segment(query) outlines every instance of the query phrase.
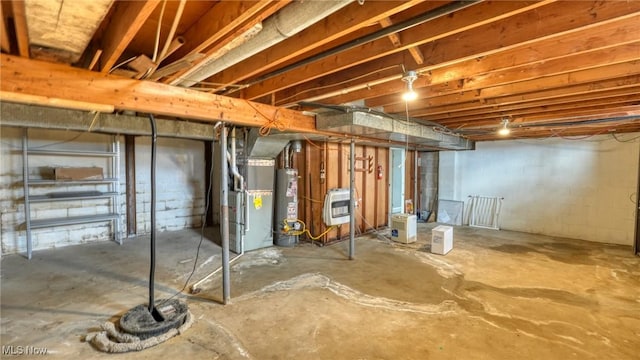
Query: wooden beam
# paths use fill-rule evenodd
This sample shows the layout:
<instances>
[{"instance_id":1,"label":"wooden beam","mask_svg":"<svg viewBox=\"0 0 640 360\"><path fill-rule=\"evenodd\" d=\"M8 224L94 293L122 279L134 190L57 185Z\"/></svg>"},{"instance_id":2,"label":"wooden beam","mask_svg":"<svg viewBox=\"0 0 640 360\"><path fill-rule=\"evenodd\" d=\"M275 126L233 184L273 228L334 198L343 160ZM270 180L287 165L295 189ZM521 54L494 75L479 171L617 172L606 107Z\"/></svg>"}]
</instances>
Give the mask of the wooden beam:
<instances>
[{"instance_id":1,"label":"wooden beam","mask_svg":"<svg viewBox=\"0 0 640 360\"><path fill-rule=\"evenodd\" d=\"M11 96L12 101L30 103L33 96L79 102L89 105L96 103L96 107L109 106L119 110L129 110L211 122L216 121L225 121L233 124L258 127L283 127L289 131L314 132L315 128L314 118L295 111L247 101L146 81L123 78L118 76L94 72L83 69L21 58L3 54L0 58L0 99L5 101L7 96Z\"/></svg>"},{"instance_id":2,"label":"wooden beam","mask_svg":"<svg viewBox=\"0 0 640 360\"><path fill-rule=\"evenodd\" d=\"M387 37L391 42L394 47L400 47L402 44L399 37L397 33L393 33L387 36ZM393 24L390 18L389 17L385 17L379 21L380 25L384 28L391 26Z\"/></svg>"},{"instance_id":3,"label":"wooden beam","mask_svg":"<svg viewBox=\"0 0 640 360\"><path fill-rule=\"evenodd\" d=\"M429 51L428 63L416 70L423 73L436 72L453 80L467 75L480 68L490 71L497 69L484 65L484 60L496 54L495 59L501 59L502 63L498 68L509 66L508 61L513 60L515 64L531 63L534 59L547 58L546 52L535 48L544 42L544 49L556 45L565 53L571 53L570 46L577 51L585 51L592 47L603 47L608 39L597 36L584 38L566 43L560 40L570 38L572 34L580 33L584 30L596 29L601 33L616 31L606 27L607 23L630 24L625 19L635 18L640 10L640 3L635 3L628 7L626 3L611 3L573 2L572 7L595 6L592 10L598 14L596 22L586 9L580 16L557 8L569 3L563 2L559 5L553 4L528 12L454 36L449 36L426 45L421 49ZM363 64L357 68L350 68L325 79L318 79L322 84L336 83L368 74L395 64L406 62L408 58L396 53L374 61ZM329 103L340 103L397 92L403 84L399 82L379 87L381 91L377 93L375 88L362 90L338 97L322 100ZM280 92L278 98L290 98L289 102L301 99L294 94L302 93L306 96L313 96L315 92L304 92L315 87L317 83L312 81L287 91ZM554 11L562 12L561 20L553 19L553 26L538 26L542 20L537 18L555 17ZM627 41L636 34L632 31L626 34L618 28L616 38L627 37ZM417 87L425 86L429 79L420 77L413 85ZM511 23L518 24L518 31L514 32L506 30ZM516 48L526 53L521 56L517 54ZM470 68L462 65L471 66L474 61L481 63ZM367 106L379 106L380 104L367 102ZM433 34L434 29L430 29L424 34ZM472 10L481 4L464 10ZM559 51L551 48L552 53ZM309 66L304 71L312 70ZM338 58L332 60L339 63ZM506 54L513 55L510 59ZM455 63L461 66L455 68ZM437 72L440 67L443 71Z\"/></svg>"},{"instance_id":4,"label":"wooden beam","mask_svg":"<svg viewBox=\"0 0 640 360\"><path fill-rule=\"evenodd\" d=\"M203 66L215 56L219 50L288 4L291 0L274 2L265 0L254 2L241 2L231 1L218 3L214 6L183 34L186 43L169 58L168 63L197 54L204 54L190 69L177 72L163 82L174 84L179 82L181 78L188 78L189 74L193 73Z\"/></svg>"},{"instance_id":5,"label":"wooden beam","mask_svg":"<svg viewBox=\"0 0 640 360\"><path fill-rule=\"evenodd\" d=\"M523 124L542 123L564 121L583 121L600 119L626 117L631 116L640 116L640 105L632 105L622 107L616 106L603 110L597 109L595 110L591 109L580 111L559 111L548 114L529 116L523 116L513 119L513 124Z\"/></svg>"},{"instance_id":6,"label":"wooden beam","mask_svg":"<svg viewBox=\"0 0 640 360\"><path fill-rule=\"evenodd\" d=\"M394 82L401 78L402 70L400 65L422 72L427 72L441 65L430 61L421 67L416 64L414 56L408 56L402 49L395 51L389 48L388 44L377 41L366 46L377 46L381 53L374 54L375 61L364 60L358 67L345 66L339 71L333 71L329 74L323 74L324 78L303 82L296 86L278 90L277 99L277 104L282 105L305 100L319 95L323 92L315 89L320 85L340 83L338 101L323 95L323 102L330 103L344 103L356 100L383 95L376 93L376 85L372 86L368 82L375 79L374 84L384 84L380 89L390 88L383 94L387 94L398 85L402 87L396 91L401 91L407 86L402 82ZM418 32L420 40L411 46L428 41L433 41L456 33L456 26L460 26L459 31L472 28L476 20L475 26L480 26L490 22L502 20L507 16L529 10L533 7L541 6L548 2L538 2L534 4L522 2L518 2L505 3L481 3L454 13L455 24L451 22L449 18L436 19L411 29L409 34L403 37L407 46L407 39L415 39ZM340 63L340 57L360 59L366 57L355 54L350 57L344 53L329 60ZM381 69L394 69L395 76L380 76ZM361 90L351 90L352 85ZM361 80L357 82L350 80L355 78ZM345 89L349 89L349 93L345 95ZM401 95L395 95L400 99ZM369 52L376 53L378 50ZM391 71L382 70L386 73Z\"/></svg>"},{"instance_id":7,"label":"wooden beam","mask_svg":"<svg viewBox=\"0 0 640 360\"><path fill-rule=\"evenodd\" d=\"M160 2L160 0L141 0L137 1L118 1L114 3L115 9L109 23L104 32L104 37L100 47L103 51L102 57L101 72L106 73L110 71L131 41Z\"/></svg>"},{"instance_id":8,"label":"wooden beam","mask_svg":"<svg viewBox=\"0 0 640 360\"><path fill-rule=\"evenodd\" d=\"M26 58L30 58L30 48L28 31L25 7L25 3L24 0L14 0L11 2L12 8L13 16L16 38L18 46L19 55Z\"/></svg>"},{"instance_id":9,"label":"wooden beam","mask_svg":"<svg viewBox=\"0 0 640 360\"><path fill-rule=\"evenodd\" d=\"M559 86L552 85L552 79L556 79L558 75L567 75L571 78L571 74L592 69L613 69L612 65L640 60L640 42L604 49L562 58L540 62L529 65L466 77L466 81L453 81L422 88L417 92L430 97L443 96L477 90L482 93L483 89L519 83L534 84L547 88ZM404 112L404 104L395 104L385 107L385 111L392 113ZM523 93L537 90L539 88L529 88L519 87ZM609 73L610 78L619 77L624 74ZM535 82L526 82L530 80L537 80L547 78L548 82L541 81Z\"/></svg>"},{"instance_id":10,"label":"wooden beam","mask_svg":"<svg viewBox=\"0 0 640 360\"><path fill-rule=\"evenodd\" d=\"M420 0L409 0L405 1L371 1L362 6L355 2L349 5L342 10L331 15L322 21L313 25L301 32L237 64L226 69L222 72L211 77L207 81L223 84L234 84L276 67L324 45L372 24L384 18L412 7L421 2ZM427 6L436 7L442 3L434 3Z\"/></svg>"},{"instance_id":11,"label":"wooden beam","mask_svg":"<svg viewBox=\"0 0 640 360\"><path fill-rule=\"evenodd\" d=\"M212 45L223 37L227 35L234 29L253 17L257 16L271 1L261 0L259 1L232 1L218 2L204 14L182 34L181 34L185 41L181 48L168 58L168 62L172 62L194 53L203 53Z\"/></svg>"},{"instance_id":12,"label":"wooden beam","mask_svg":"<svg viewBox=\"0 0 640 360\"><path fill-rule=\"evenodd\" d=\"M457 104L451 105L441 108L433 109L429 112L418 115L435 121L464 117L483 116L493 113L502 113L509 114L513 112L531 108L547 108L553 106L571 106L575 104L591 103L593 101L606 101L617 98L620 99L626 98L630 100L635 96L639 96L640 92L640 83L638 86L629 88L614 88L613 90L596 92L584 94L564 96L560 98L524 101L508 104L500 104L483 102L477 102L475 108L458 109Z\"/></svg>"},{"instance_id":13,"label":"wooden beam","mask_svg":"<svg viewBox=\"0 0 640 360\"><path fill-rule=\"evenodd\" d=\"M492 2L480 3L460 10L449 16L442 16L399 33L404 42L403 46L396 48L385 39L379 39L343 52L337 55L327 57L312 64L292 70L284 74L268 79L248 88L244 92L245 98L252 99L329 74L367 62L373 61L420 44L433 43L437 40L448 38L459 38L461 33L474 33L474 41L487 44L495 47L495 42L504 40L504 34L488 41L483 37L490 36L474 29L488 28L495 22L517 14L525 15L551 1L534 2L530 1L518 1L516 2ZM469 51L476 52L479 45L474 42L473 46L467 46L457 51ZM449 52L454 48L460 47L459 43L452 45L452 48L438 46L439 51Z\"/></svg>"},{"instance_id":14,"label":"wooden beam","mask_svg":"<svg viewBox=\"0 0 640 360\"><path fill-rule=\"evenodd\" d=\"M597 95L603 93L616 89L623 91L635 91L639 89L640 79L640 75L633 75L624 77L588 83L590 82L558 88L546 89L542 89L523 94L509 94L493 98L483 98L467 99L466 94L458 95L451 95L443 97L439 99L438 106L434 106L429 109L425 108L419 109L410 109L412 116L420 117L424 116L428 117L432 112L436 114L449 111L460 111L479 108L483 106L504 106L512 104L517 104L535 101L539 101L550 102L556 99L560 101L566 97L571 96L583 96L587 94Z\"/></svg>"},{"instance_id":15,"label":"wooden beam","mask_svg":"<svg viewBox=\"0 0 640 360\"><path fill-rule=\"evenodd\" d=\"M97 49L99 50L96 50L87 69L89 70L93 70L96 65L102 54L102 50L101 49Z\"/></svg>"},{"instance_id":16,"label":"wooden beam","mask_svg":"<svg viewBox=\"0 0 640 360\"><path fill-rule=\"evenodd\" d=\"M542 127L519 129L512 129L511 134L506 137L498 136L493 130L482 135L468 135L467 137L475 141L513 140L518 139L545 138L549 138L554 137L569 140L585 140L597 135L618 134L638 131L638 124L640 117L638 117L634 120L629 120L625 123L615 122L607 123L600 125L580 126L559 128L557 127Z\"/></svg>"},{"instance_id":17,"label":"wooden beam","mask_svg":"<svg viewBox=\"0 0 640 360\"><path fill-rule=\"evenodd\" d=\"M11 45L8 34L8 30L6 24L2 3L0 3L0 48L2 52L9 53L11 52Z\"/></svg>"},{"instance_id":18,"label":"wooden beam","mask_svg":"<svg viewBox=\"0 0 640 360\"><path fill-rule=\"evenodd\" d=\"M610 22L584 31L574 32L563 36L513 48L509 50L447 66L430 68L420 77L413 84L416 89L426 88L418 91L428 94L435 94L438 90L429 87L438 84L451 84L470 79L475 81L477 73L484 77L508 70L523 69L523 64L540 68L542 62L550 61L557 62L566 62L569 67L584 68L581 58L576 57L581 54L587 62L593 62L589 55L601 49L600 54L610 51L621 52L614 47L631 44L638 41L636 34L640 32L640 14L629 18ZM372 107L386 105L385 110L392 112L404 111L404 103L398 103L398 96L388 92L402 92L405 84L394 83L385 84L378 88L370 88L366 91L367 105ZM637 53L638 49L626 48L632 51L625 56L632 56ZM365 92L359 92L350 95L355 97L364 96ZM523 76L529 75L523 72Z\"/></svg>"},{"instance_id":19,"label":"wooden beam","mask_svg":"<svg viewBox=\"0 0 640 360\"><path fill-rule=\"evenodd\" d=\"M421 52L417 46L413 46L408 49L416 64L420 65L424 63L424 58ZM402 46L402 43L398 34L394 33L388 36L391 42L396 48ZM389 27L393 24L390 18L387 17L381 20L380 23L383 28Z\"/></svg>"},{"instance_id":20,"label":"wooden beam","mask_svg":"<svg viewBox=\"0 0 640 360\"><path fill-rule=\"evenodd\" d=\"M457 117L446 119L429 119L451 128L465 127L465 129L470 128L474 128L479 126L494 125L500 124L501 119L506 117L510 119L525 118L536 116L552 115L560 113L565 114L572 113L577 114L584 111L599 111L604 112L610 109L620 108L640 103L640 96L636 95L601 99L585 102L580 102L567 105L563 104L552 106L535 106L509 111L499 111L487 113L481 116L467 117Z\"/></svg>"}]
</instances>

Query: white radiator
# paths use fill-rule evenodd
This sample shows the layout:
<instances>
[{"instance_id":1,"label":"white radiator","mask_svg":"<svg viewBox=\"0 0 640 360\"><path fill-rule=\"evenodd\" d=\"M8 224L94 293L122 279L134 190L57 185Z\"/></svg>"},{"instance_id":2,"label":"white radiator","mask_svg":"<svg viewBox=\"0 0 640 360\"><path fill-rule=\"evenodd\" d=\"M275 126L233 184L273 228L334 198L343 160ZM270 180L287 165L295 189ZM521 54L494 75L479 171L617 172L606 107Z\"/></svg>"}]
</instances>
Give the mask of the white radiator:
<instances>
[{"instance_id":1,"label":"white radiator","mask_svg":"<svg viewBox=\"0 0 640 360\"><path fill-rule=\"evenodd\" d=\"M469 225L475 227L485 228L499 230L499 217L502 205L504 199L500 197L490 197L474 195L469 197L470 201Z\"/></svg>"}]
</instances>

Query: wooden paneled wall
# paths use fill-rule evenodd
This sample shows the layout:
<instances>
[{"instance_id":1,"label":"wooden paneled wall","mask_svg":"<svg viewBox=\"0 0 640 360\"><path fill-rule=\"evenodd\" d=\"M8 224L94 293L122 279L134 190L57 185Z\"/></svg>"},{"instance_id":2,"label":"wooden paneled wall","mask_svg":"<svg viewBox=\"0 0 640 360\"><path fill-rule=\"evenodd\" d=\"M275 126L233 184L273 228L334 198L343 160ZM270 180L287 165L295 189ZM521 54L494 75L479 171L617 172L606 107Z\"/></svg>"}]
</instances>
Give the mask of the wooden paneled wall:
<instances>
[{"instance_id":1,"label":"wooden paneled wall","mask_svg":"<svg viewBox=\"0 0 640 360\"><path fill-rule=\"evenodd\" d=\"M323 203L326 192L333 188L349 188L349 174L350 144L310 141L305 141L301 152L293 154L293 167L298 169L299 175L298 191L299 201L298 211L300 219L304 221L314 236L322 233L326 228L322 220ZM389 171L390 152L387 147L355 146L356 166L355 184L357 203L355 218L356 222L356 234L387 226L389 214L389 188L390 184ZM417 199L413 196L415 173L414 151L407 151L405 173L405 199L413 199L415 209ZM330 232L318 241L327 242L348 237L350 227L346 224ZM382 167L382 178L378 179L377 166ZM371 158L371 167L369 167L369 158Z\"/></svg>"}]
</instances>

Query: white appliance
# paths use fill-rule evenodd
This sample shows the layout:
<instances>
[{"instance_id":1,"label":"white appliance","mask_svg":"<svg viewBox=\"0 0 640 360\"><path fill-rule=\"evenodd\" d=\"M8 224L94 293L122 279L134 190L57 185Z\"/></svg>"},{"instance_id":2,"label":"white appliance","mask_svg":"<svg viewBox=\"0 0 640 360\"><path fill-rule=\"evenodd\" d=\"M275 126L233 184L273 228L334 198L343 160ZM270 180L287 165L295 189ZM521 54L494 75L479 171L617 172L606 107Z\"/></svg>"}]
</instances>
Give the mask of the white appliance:
<instances>
[{"instance_id":1,"label":"white appliance","mask_svg":"<svg viewBox=\"0 0 640 360\"><path fill-rule=\"evenodd\" d=\"M350 189L337 188L335 189L331 189L326 193L323 211L323 220L326 225L329 226L344 224L349 223L350 219L349 207L350 205Z\"/></svg>"},{"instance_id":2,"label":"white appliance","mask_svg":"<svg viewBox=\"0 0 640 360\"><path fill-rule=\"evenodd\" d=\"M452 250L453 244L453 228L450 226L440 225L432 229L431 252L437 254L444 255Z\"/></svg>"},{"instance_id":3,"label":"white appliance","mask_svg":"<svg viewBox=\"0 0 640 360\"><path fill-rule=\"evenodd\" d=\"M394 214L391 218L391 230L392 240L403 243L411 243L416 241L417 237L417 216L410 214Z\"/></svg>"}]
</instances>

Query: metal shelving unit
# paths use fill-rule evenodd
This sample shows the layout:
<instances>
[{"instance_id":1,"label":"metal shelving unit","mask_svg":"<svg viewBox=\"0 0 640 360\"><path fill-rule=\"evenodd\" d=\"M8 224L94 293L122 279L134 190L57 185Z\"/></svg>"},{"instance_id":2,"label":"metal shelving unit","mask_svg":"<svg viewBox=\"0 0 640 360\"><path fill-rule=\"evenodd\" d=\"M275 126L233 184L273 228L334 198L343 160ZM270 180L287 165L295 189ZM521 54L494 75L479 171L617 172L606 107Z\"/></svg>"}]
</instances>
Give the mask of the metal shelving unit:
<instances>
[{"instance_id":1,"label":"metal shelving unit","mask_svg":"<svg viewBox=\"0 0 640 360\"><path fill-rule=\"evenodd\" d=\"M111 221L114 240L122 246L122 240L119 229L120 224L119 203L119 167L120 150L118 136L113 134L110 151L87 151L35 149L29 148L28 133L28 128L25 128L23 134L23 171L25 220L27 247L27 258L31 259L33 250L32 239L32 230L60 226ZM31 179L29 172L29 156L95 157L111 158L111 166L109 177L101 179L71 180ZM101 214L39 219L31 219L31 204L40 203L89 200L110 199L110 212ZM31 195L31 188L38 186L64 186L75 185L80 186L99 185L101 184L108 185L109 190L105 192L90 189L86 191L64 191L54 192L43 195Z\"/></svg>"}]
</instances>

